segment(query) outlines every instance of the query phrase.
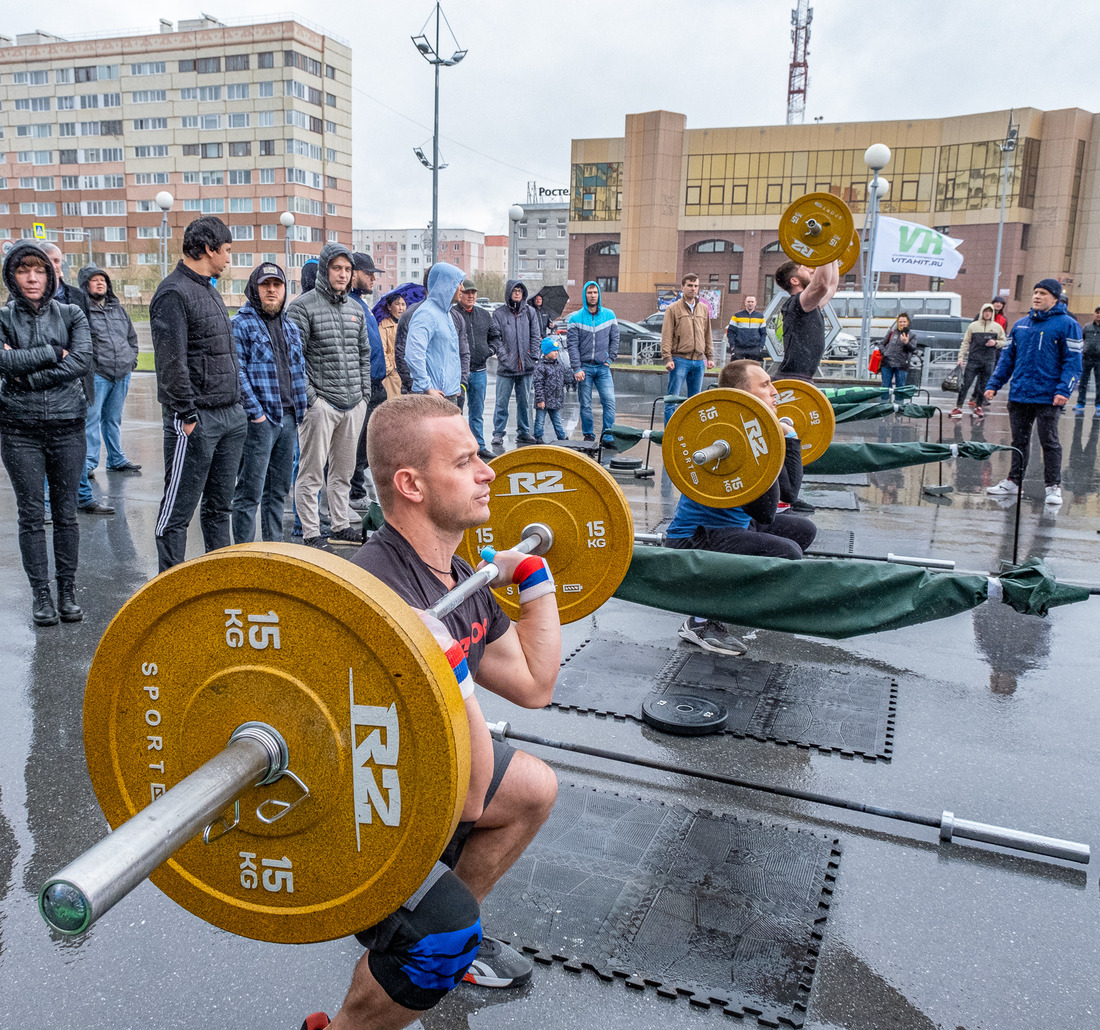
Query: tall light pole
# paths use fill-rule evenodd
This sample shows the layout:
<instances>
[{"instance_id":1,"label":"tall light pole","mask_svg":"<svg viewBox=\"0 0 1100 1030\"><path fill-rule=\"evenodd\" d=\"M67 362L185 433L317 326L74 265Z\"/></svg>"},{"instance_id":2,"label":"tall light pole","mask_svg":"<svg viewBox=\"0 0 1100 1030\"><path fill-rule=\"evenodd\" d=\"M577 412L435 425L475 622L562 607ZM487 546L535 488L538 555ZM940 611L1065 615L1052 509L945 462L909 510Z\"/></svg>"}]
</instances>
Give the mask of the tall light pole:
<instances>
[{"instance_id":1,"label":"tall light pole","mask_svg":"<svg viewBox=\"0 0 1100 1030\"><path fill-rule=\"evenodd\" d=\"M1003 233L1009 168L1011 157L1017 146L1018 129L1013 123L1014 108L1010 113L1009 124L1005 139L999 146L1004 156L999 223L997 239L993 291L992 297L998 297Z\"/></svg>"},{"instance_id":2,"label":"tall light pole","mask_svg":"<svg viewBox=\"0 0 1100 1030\"><path fill-rule=\"evenodd\" d=\"M174 196L169 191L160 191L155 198L155 202L162 212L162 219L160 229L160 250L159 254L162 279L167 277L168 273L169 240L168 213L174 202Z\"/></svg>"},{"instance_id":3,"label":"tall light pole","mask_svg":"<svg viewBox=\"0 0 1100 1030\"><path fill-rule=\"evenodd\" d=\"M423 32L431 18L431 14L422 29L421 33L411 38L418 51L434 68L434 110L432 174L432 265L438 258L438 174L441 167L439 157L439 70L441 65L451 67L458 64L466 55L468 51L460 48L448 21L447 27L455 44L455 50L450 58L442 58L439 51L440 37L440 21L447 21L441 10L441 6L438 1L435 5L435 42L434 47ZM417 155L422 163L427 163L422 152Z\"/></svg>"},{"instance_id":4,"label":"tall light pole","mask_svg":"<svg viewBox=\"0 0 1100 1030\"><path fill-rule=\"evenodd\" d=\"M285 229L285 273L289 284L291 280L292 246L291 231L295 223L294 214L288 211L284 211L279 218L279 222Z\"/></svg>"},{"instance_id":5,"label":"tall light pole","mask_svg":"<svg viewBox=\"0 0 1100 1030\"><path fill-rule=\"evenodd\" d=\"M518 222L526 215L524 209L518 204L513 206L509 209L510 227L509 268L510 272L509 279L517 279Z\"/></svg>"},{"instance_id":6,"label":"tall light pole","mask_svg":"<svg viewBox=\"0 0 1100 1030\"><path fill-rule=\"evenodd\" d=\"M868 185L868 202L864 230L864 246L861 252L861 270L863 306L859 352L857 368L865 369L870 353L870 333L875 291L875 282L872 264L877 233L880 196L885 196L889 188L889 183L878 174L890 161L891 151L885 144L877 143L867 148L864 155L865 164L873 171L873 179Z\"/></svg>"}]
</instances>

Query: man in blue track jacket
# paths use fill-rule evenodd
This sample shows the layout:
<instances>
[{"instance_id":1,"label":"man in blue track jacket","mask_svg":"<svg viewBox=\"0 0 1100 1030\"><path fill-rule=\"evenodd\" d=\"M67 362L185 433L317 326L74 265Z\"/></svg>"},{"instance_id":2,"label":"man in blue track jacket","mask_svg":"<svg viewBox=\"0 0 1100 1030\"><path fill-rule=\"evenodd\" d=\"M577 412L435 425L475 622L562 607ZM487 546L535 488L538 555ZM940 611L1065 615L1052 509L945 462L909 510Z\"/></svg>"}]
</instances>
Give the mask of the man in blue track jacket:
<instances>
[{"instance_id":1,"label":"man in blue track jacket","mask_svg":"<svg viewBox=\"0 0 1100 1030\"><path fill-rule=\"evenodd\" d=\"M1016 496L1026 469L1032 426L1036 422L1044 460L1045 503L1055 505L1062 503L1060 484L1062 451L1058 436L1058 418L1079 380L1082 367L1082 330L1061 299L1061 285L1057 279L1043 279L1034 286L1031 311L1014 325L984 395L988 403L1005 382L1011 379L1008 407L1013 447L1009 477L986 490L993 496Z\"/></svg>"},{"instance_id":2,"label":"man in blue track jacket","mask_svg":"<svg viewBox=\"0 0 1100 1030\"><path fill-rule=\"evenodd\" d=\"M592 407L592 391L594 385L600 397L602 411L602 436L605 442L614 442L609 431L616 418L616 404L614 386L610 365L618 357L619 331L615 312L603 307L600 286L594 281L585 282L584 293L585 305L569 318L566 341L571 363L578 386L582 431L585 441L595 441Z\"/></svg>"}]
</instances>

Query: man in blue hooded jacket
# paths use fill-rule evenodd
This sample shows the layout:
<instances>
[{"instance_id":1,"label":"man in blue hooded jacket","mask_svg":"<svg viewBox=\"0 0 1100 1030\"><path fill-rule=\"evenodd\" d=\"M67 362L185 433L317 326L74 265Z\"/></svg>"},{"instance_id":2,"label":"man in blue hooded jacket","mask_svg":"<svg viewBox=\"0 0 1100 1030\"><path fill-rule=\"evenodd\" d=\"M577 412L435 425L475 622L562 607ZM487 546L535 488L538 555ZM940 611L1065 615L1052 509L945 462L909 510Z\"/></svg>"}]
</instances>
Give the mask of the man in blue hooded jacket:
<instances>
[{"instance_id":1,"label":"man in blue hooded jacket","mask_svg":"<svg viewBox=\"0 0 1100 1030\"><path fill-rule=\"evenodd\" d=\"M1044 461L1045 503L1055 505L1063 503L1060 485L1062 451L1058 436L1058 418L1080 377L1082 366L1082 330L1061 299L1061 283L1049 277L1034 286L1031 311L1013 326L984 395L988 403L1005 382L1012 380L1008 403L1013 450L1008 478L986 489L988 494L996 496L1016 496L1026 470L1032 426L1036 423Z\"/></svg>"},{"instance_id":2,"label":"man in blue hooded jacket","mask_svg":"<svg viewBox=\"0 0 1100 1030\"><path fill-rule=\"evenodd\" d=\"M462 365L458 331L450 309L464 278L464 272L454 265L437 261L430 269L427 280L427 297L416 309L410 318L405 344L405 361L410 372L412 393L427 393L443 396L462 408Z\"/></svg>"},{"instance_id":3,"label":"man in blue hooded jacket","mask_svg":"<svg viewBox=\"0 0 1100 1030\"><path fill-rule=\"evenodd\" d=\"M594 385L600 397L602 411L602 437L605 442L613 442L609 432L616 418L616 403L613 379L610 366L617 356L619 343L618 323L614 312L602 307L602 294L598 283L589 280L584 287L585 305L569 318L566 341L571 363L578 386L582 431L585 441L595 441L592 408L592 391Z\"/></svg>"}]
</instances>

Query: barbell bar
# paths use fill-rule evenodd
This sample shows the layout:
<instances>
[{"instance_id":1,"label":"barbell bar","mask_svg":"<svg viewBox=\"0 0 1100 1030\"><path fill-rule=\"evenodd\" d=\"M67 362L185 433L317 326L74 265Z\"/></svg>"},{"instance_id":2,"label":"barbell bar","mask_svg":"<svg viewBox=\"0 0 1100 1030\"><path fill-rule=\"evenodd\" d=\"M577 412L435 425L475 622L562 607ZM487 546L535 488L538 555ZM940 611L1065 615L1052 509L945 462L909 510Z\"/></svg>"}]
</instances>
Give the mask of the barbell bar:
<instances>
[{"instance_id":1,"label":"barbell bar","mask_svg":"<svg viewBox=\"0 0 1100 1030\"><path fill-rule=\"evenodd\" d=\"M742 788L936 828L941 841L950 842L955 836L1087 865L1091 857L1089 845L958 818L951 811L944 811L939 818L850 801L818 793L762 784L722 774L576 743L566 742L513 730L506 721L487 724L492 736L499 740L511 739L671 773L680 774Z\"/></svg>"}]
</instances>

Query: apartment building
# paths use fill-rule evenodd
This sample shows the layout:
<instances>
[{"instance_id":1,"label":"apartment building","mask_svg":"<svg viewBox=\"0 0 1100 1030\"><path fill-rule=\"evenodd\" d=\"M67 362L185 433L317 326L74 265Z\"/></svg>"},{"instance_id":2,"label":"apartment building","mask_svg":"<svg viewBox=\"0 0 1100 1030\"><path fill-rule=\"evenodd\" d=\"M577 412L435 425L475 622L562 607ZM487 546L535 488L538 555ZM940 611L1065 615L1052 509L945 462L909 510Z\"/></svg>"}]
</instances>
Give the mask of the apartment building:
<instances>
[{"instance_id":1,"label":"apartment building","mask_svg":"<svg viewBox=\"0 0 1100 1030\"><path fill-rule=\"evenodd\" d=\"M184 226L201 214L215 214L230 225L235 241L229 293L239 299L251 269L263 260L285 264L288 230L279 217L289 211L292 291L297 289L298 269L328 241L351 243L351 50L346 43L297 19L231 24L206 16L176 24L163 20L157 33L67 39L41 32L0 39L0 240L32 237L37 223L61 246L74 267L91 260L110 270L117 283L136 285L146 300L159 280L162 212L155 199L164 190L174 198L167 215L171 263L178 259Z\"/></svg>"},{"instance_id":2,"label":"apartment building","mask_svg":"<svg viewBox=\"0 0 1100 1030\"><path fill-rule=\"evenodd\" d=\"M354 250L370 254L382 273L376 281L375 291L376 297L403 282L425 282L431 263L431 232L422 227L400 229L357 229L353 231ZM438 235L438 261L458 265L467 275L486 271L486 238L483 233L463 228L440 228Z\"/></svg>"}]
</instances>

